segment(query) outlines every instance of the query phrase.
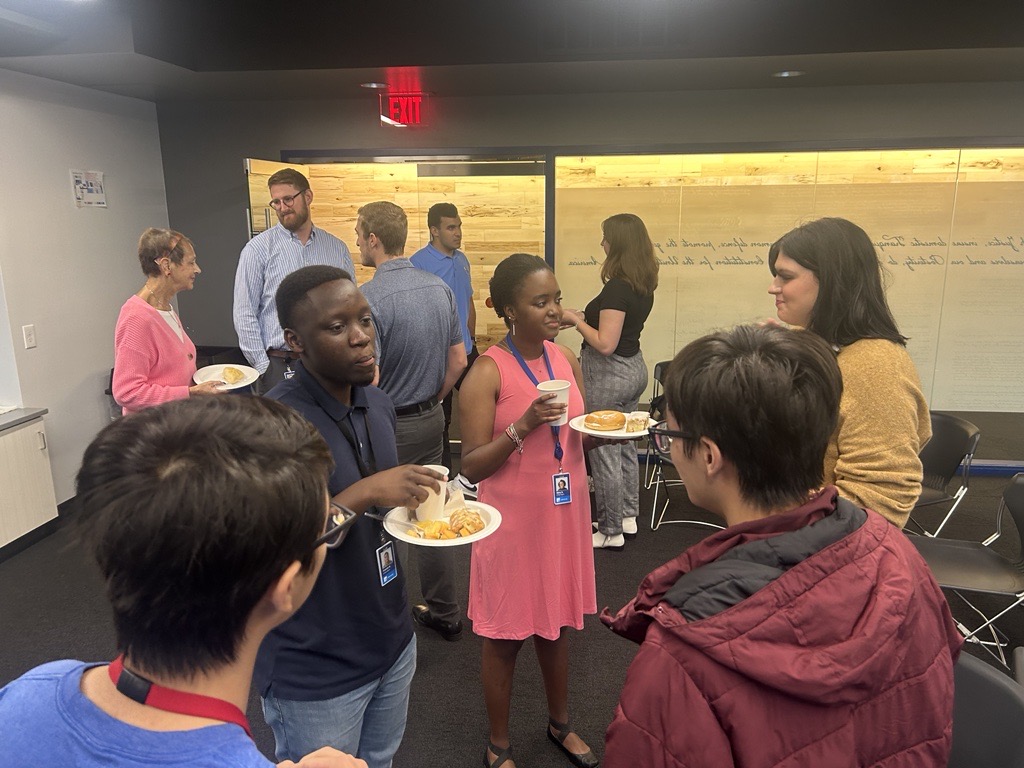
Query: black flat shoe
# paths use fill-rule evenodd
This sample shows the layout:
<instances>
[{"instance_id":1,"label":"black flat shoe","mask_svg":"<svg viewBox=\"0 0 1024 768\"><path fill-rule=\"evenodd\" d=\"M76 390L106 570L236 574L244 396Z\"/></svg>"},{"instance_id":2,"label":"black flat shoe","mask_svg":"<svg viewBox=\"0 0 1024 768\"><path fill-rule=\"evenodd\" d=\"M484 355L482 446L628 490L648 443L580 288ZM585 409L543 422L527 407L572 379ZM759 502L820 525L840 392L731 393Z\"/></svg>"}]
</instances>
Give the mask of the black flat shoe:
<instances>
[{"instance_id":1,"label":"black flat shoe","mask_svg":"<svg viewBox=\"0 0 1024 768\"><path fill-rule=\"evenodd\" d=\"M419 604L412 608L412 614L415 621L419 624L435 631L448 641L457 641L461 639L463 629L463 625L461 621L451 622L443 621L436 618L432 615L427 605L423 604Z\"/></svg>"},{"instance_id":2,"label":"black flat shoe","mask_svg":"<svg viewBox=\"0 0 1024 768\"><path fill-rule=\"evenodd\" d=\"M548 738L567 756L571 763L579 768L597 768L601 763L591 749L582 754L573 753L564 745L564 741L572 732L571 726L567 723L560 723L549 717L549 726L546 731ZM552 727L558 731L557 736L551 732Z\"/></svg>"},{"instance_id":3,"label":"black flat shoe","mask_svg":"<svg viewBox=\"0 0 1024 768\"><path fill-rule=\"evenodd\" d=\"M499 768L506 762L512 759L512 746L502 749L490 742L483 757L484 768ZM490 762L488 758L488 750L496 755L494 762Z\"/></svg>"}]
</instances>

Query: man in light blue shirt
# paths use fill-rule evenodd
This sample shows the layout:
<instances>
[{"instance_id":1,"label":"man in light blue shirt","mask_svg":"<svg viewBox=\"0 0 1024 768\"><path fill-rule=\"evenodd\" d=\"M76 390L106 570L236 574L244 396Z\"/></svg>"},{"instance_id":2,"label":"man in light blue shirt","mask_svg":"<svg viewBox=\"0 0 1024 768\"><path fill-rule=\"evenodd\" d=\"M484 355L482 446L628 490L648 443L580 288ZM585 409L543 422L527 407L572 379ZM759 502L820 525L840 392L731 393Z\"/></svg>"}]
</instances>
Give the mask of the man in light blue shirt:
<instances>
[{"instance_id":1,"label":"man in light blue shirt","mask_svg":"<svg viewBox=\"0 0 1024 768\"><path fill-rule=\"evenodd\" d=\"M278 215L278 224L253 238L242 250L236 273L234 289L233 319L241 350L249 362L262 376L254 386L259 395L282 381L290 363L296 359L287 348L278 319L274 297L281 282L287 275L304 266L325 265L339 267L354 276L353 263L347 246L340 239L312 224L309 207L314 197L306 177L298 171L290 168L275 172L267 181L271 197L270 205Z\"/></svg>"},{"instance_id":2,"label":"man in light blue shirt","mask_svg":"<svg viewBox=\"0 0 1024 768\"><path fill-rule=\"evenodd\" d=\"M478 356L475 344L476 314L468 258L459 249L462 239L462 222L456 206L450 203L437 203L428 210L427 221L431 239L428 245L415 253L410 260L415 266L438 276L448 285L455 297L467 356L466 372ZM450 392L442 403L444 416L443 453L442 463L451 470L452 465L449 436L452 408L452 396ZM465 375L465 371L455 384L454 389L459 388ZM464 490L468 490L468 483L463 483Z\"/></svg>"}]
</instances>

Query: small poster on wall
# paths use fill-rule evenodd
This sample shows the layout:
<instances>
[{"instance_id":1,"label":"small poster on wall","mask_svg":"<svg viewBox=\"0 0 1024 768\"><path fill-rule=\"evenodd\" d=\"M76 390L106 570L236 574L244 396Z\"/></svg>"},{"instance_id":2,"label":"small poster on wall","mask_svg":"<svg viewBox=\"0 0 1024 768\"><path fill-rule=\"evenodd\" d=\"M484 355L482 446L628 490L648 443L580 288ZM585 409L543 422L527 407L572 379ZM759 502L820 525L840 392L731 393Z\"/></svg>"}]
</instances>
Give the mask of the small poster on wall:
<instances>
[{"instance_id":1,"label":"small poster on wall","mask_svg":"<svg viewBox=\"0 0 1024 768\"><path fill-rule=\"evenodd\" d=\"M75 202L77 207L107 207L103 177L103 172L92 171L70 170Z\"/></svg>"}]
</instances>

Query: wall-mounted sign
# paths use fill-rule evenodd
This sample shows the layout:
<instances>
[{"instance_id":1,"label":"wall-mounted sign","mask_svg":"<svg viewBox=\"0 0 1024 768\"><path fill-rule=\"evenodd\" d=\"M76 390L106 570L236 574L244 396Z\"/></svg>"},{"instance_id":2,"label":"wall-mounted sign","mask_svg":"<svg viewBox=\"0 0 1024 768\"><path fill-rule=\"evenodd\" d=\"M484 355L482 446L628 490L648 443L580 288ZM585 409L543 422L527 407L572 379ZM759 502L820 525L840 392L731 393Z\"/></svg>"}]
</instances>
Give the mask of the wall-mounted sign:
<instances>
[{"instance_id":1,"label":"wall-mounted sign","mask_svg":"<svg viewBox=\"0 0 1024 768\"><path fill-rule=\"evenodd\" d=\"M104 188L103 172L75 170L71 168L70 173L74 200L77 207L108 207Z\"/></svg>"},{"instance_id":2,"label":"wall-mounted sign","mask_svg":"<svg viewBox=\"0 0 1024 768\"><path fill-rule=\"evenodd\" d=\"M379 95L380 111L380 119L382 124L394 127L417 127L426 125L426 112L427 94L419 92L412 93L388 93Z\"/></svg>"}]
</instances>

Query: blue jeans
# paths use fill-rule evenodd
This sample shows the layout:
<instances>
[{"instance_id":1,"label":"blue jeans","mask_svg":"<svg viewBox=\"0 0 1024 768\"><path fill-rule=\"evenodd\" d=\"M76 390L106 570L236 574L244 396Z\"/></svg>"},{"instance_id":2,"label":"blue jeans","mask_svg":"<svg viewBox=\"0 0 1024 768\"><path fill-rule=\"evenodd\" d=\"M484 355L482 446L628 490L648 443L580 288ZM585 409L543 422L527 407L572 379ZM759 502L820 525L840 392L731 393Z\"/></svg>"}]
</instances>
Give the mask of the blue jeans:
<instances>
[{"instance_id":1,"label":"blue jeans","mask_svg":"<svg viewBox=\"0 0 1024 768\"><path fill-rule=\"evenodd\" d=\"M411 683L416 667L416 639L415 634L395 663L382 677L339 697L318 701L294 701L275 698L272 693L262 700L264 716L275 736L277 760L299 761L301 757L324 746L330 746L365 760L370 768L389 768L402 740L406 724Z\"/></svg>"}]
</instances>

